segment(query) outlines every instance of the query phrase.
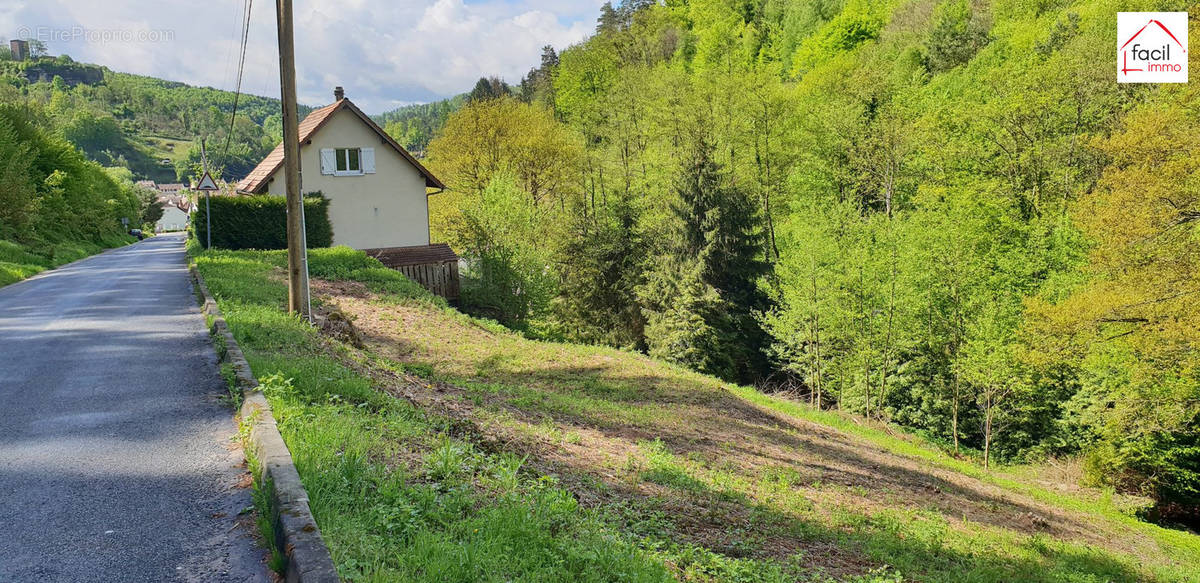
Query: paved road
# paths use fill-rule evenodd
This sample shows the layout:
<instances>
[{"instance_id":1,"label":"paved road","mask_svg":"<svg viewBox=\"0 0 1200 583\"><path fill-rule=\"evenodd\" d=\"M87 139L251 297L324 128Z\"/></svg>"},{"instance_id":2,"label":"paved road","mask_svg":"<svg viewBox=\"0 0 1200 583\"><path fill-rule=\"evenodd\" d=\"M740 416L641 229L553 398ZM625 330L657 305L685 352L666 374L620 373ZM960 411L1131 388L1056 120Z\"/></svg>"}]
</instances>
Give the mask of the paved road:
<instances>
[{"instance_id":1,"label":"paved road","mask_svg":"<svg viewBox=\"0 0 1200 583\"><path fill-rule=\"evenodd\" d=\"M266 569L249 527L236 523L238 512L251 504L248 490L238 487L240 453L230 447L235 428L231 409L217 400L224 390L186 269L182 236L161 236L60 268L0 289L0 582L98 581L267 581Z\"/></svg>"}]
</instances>

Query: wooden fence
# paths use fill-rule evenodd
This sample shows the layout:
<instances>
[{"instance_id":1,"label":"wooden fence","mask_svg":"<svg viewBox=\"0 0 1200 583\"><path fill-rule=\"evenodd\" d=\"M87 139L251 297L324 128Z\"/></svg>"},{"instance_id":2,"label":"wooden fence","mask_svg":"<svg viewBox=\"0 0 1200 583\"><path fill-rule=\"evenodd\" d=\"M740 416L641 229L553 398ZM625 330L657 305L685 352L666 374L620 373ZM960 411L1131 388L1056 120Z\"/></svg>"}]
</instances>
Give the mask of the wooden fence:
<instances>
[{"instance_id":1,"label":"wooden fence","mask_svg":"<svg viewBox=\"0 0 1200 583\"><path fill-rule=\"evenodd\" d=\"M377 259L387 267L399 271L431 292L455 303L459 298L459 281L458 258L446 244L404 247L364 249L367 254Z\"/></svg>"},{"instance_id":2,"label":"wooden fence","mask_svg":"<svg viewBox=\"0 0 1200 583\"><path fill-rule=\"evenodd\" d=\"M410 279L420 284L432 293L455 302L459 296L459 280L458 265L457 261L429 264L405 265L393 267Z\"/></svg>"}]
</instances>

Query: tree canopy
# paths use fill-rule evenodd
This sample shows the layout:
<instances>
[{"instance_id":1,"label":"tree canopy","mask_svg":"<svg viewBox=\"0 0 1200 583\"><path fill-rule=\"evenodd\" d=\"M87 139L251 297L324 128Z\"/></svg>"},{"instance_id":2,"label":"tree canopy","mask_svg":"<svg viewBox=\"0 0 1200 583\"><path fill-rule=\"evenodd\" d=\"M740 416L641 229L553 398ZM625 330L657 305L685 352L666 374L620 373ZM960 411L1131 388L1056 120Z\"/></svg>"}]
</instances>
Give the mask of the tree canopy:
<instances>
[{"instance_id":1,"label":"tree canopy","mask_svg":"<svg viewBox=\"0 0 1200 583\"><path fill-rule=\"evenodd\" d=\"M430 146L430 163L453 184L440 214L468 213L502 181L508 199L518 188L532 206L520 211L492 208L484 230L505 240L510 253L527 257L522 284L505 283L509 296L538 288L542 300L522 305L522 328L531 334L636 348L732 380L800 391L814 404L912 427L986 463L1086 454L1090 480L1154 496L1162 513L1190 521L1196 517L1200 387L1196 372L1197 171L1195 91L1115 84L1110 66L1116 3L926 2L688 0L604 4L593 37L560 51L547 51L510 97L479 99L450 115ZM472 254L452 221L443 221L434 232ZM510 211L521 236L502 219Z\"/></svg>"}]
</instances>

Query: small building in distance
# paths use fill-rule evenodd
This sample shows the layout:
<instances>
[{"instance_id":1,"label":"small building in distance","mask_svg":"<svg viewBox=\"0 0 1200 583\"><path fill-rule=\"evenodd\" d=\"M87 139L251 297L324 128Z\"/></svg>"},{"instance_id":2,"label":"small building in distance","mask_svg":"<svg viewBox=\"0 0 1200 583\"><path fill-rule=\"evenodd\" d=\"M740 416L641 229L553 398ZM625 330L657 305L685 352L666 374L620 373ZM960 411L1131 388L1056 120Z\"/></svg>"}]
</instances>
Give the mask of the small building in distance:
<instances>
[{"instance_id":1,"label":"small building in distance","mask_svg":"<svg viewBox=\"0 0 1200 583\"><path fill-rule=\"evenodd\" d=\"M164 196L180 196L185 188L185 185L181 183L165 183L157 185L157 190Z\"/></svg>"},{"instance_id":2,"label":"small building in distance","mask_svg":"<svg viewBox=\"0 0 1200 583\"><path fill-rule=\"evenodd\" d=\"M10 49L13 61L26 61L30 56L28 41L14 39L10 41Z\"/></svg>"},{"instance_id":3,"label":"small building in distance","mask_svg":"<svg viewBox=\"0 0 1200 583\"><path fill-rule=\"evenodd\" d=\"M156 200L163 207L163 216L156 222L155 229L157 233L187 230L191 214L194 209L186 196L161 196Z\"/></svg>"}]
</instances>

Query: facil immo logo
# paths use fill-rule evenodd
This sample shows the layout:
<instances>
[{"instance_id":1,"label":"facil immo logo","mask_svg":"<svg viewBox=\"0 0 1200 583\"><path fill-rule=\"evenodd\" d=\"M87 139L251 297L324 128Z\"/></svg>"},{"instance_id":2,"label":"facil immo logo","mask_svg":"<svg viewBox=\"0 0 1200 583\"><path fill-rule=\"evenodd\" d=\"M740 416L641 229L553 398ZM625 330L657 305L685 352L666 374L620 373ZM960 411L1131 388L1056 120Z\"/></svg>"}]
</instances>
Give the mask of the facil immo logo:
<instances>
[{"instance_id":1,"label":"facil immo logo","mask_svg":"<svg viewBox=\"0 0 1200 583\"><path fill-rule=\"evenodd\" d=\"M1188 83L1188 12L1119 12L1117 23L1118 41L1117 80L1121 83Z\"/></svg>"}]
</instances>

